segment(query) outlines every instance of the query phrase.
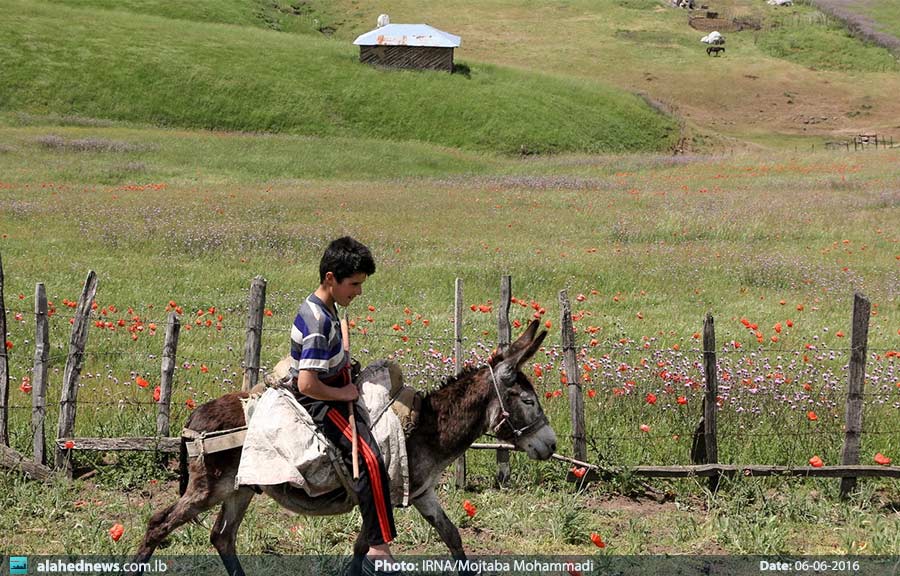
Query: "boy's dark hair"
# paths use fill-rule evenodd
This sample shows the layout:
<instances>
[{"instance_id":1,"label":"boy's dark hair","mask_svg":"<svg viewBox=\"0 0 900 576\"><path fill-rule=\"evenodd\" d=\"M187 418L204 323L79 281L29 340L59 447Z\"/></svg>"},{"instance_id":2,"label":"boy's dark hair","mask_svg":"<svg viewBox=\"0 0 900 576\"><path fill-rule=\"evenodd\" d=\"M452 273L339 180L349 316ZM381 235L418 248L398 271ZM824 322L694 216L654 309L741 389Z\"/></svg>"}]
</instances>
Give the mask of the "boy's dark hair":
<instances>
[{"instance_id":1,"label":"boy's dark hair","mask_svg":"<svg viewBox=\"0 0 900 576\"><path fill-rule=\"evenodd\" d=\"M324 281L327 272L332 272L338 282L357 273L364 273L369 276L373 275L376 269L375 262L369 249L363 244L351 237L345 236L332 241L326 249L320 262L320 282Z\"/></svg>"}]
</instances>

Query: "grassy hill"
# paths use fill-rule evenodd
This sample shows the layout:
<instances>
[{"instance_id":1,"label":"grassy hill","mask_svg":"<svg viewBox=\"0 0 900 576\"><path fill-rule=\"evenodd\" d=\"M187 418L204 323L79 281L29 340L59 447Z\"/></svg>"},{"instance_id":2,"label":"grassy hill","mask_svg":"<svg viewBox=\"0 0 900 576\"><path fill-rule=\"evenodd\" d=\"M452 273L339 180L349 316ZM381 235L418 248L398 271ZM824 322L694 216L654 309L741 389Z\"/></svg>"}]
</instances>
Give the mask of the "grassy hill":
<instances>
[{"instance_id":1,"label":"grassy hill","mask_svg":"<svg viewBox=\"0 0 900 576\"><path fill-rule=\"evenodd\" d=\"M0 49L0 110L44 114L77 115L159 125L239 131L272 131L306 135L420 141L458 148L516 153L629 151L666 149L677 136L676 122L652 109L637 96L595 82L471 63L471 75L378 70L358 63L356 47L317 35L281 34L257 27L235 25L253 19L252 13L223 11L217 15L231 24L199 22L186 17L203 18L204 3L181 19L95 8L77 8L55 3L3 0L0 33L6 39Z\"/></svg>"}]
</instances>

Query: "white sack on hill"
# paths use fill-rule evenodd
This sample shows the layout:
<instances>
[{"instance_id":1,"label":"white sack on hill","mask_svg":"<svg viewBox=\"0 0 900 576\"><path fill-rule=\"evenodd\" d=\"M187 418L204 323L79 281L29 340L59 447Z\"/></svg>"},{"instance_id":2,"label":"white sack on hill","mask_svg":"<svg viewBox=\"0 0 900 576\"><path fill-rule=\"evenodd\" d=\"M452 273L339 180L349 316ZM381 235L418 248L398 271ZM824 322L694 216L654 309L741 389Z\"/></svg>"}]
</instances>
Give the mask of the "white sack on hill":
<instances>
[{"instance_id":1,"label":"white sack on hill","mask_svg":"<svg viewBox=\"0 0 900 576\"><path fill-rule=\"evenodd\" d=\"M725 44L725 38L718 31L714 31L700 39L701 43L714 44Z\"/></svg>"}]
</instances>

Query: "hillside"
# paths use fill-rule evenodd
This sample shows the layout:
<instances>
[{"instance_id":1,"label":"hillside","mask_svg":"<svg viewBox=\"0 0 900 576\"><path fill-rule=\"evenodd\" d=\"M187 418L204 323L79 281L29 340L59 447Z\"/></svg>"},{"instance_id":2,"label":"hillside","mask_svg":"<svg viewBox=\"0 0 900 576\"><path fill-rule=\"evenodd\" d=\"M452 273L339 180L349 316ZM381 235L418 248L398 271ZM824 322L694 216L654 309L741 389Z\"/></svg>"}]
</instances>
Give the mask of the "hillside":
<instances>
[{"instance_id":1,"label":"hillside","mask_svg":"<svg viewBox=\"0 0 900 576\"><path fill-rule=\"evenodd\" d=\"M43 114L74 115L167 126L238 131L284 132L293 134L424 142L466 149L522 154L575 151L596 152L658 150L669 148L678 136L676 122L652 109L639 96L596 82L467 61L469 74L385 71L358 64L356 47L315 34L283 34L258 26L240 25L245 12L219 13L228 23L202 22L203 11L172 16L160 2L161 16L117 10L72 7L58 3L3 0L0 33L6 39L0 49L0 110ZM146 3L143 11L152 11L153 3Z\"/></svg>"},{"instance_id":2,"label":"hillside","mask_svg":"<svg viewBox=\"0 0 900 576\"><path fill-rule=\"evenodd\" d=\"M767 6L764 0L710 0L702 2L724 19L745 18L758 23L761 28L727 33L727 52L721 58L709 58L699 40L704 33L688 26L689 12L671 8L666 0L574 0L566 3L452 0L424 3L408 0L365 1L361 0L310 0L307 4L345 15L331 24L337 26L336 36L347 38L370 28L380 12L390 13L393 21L422 21L441 24L465 39L462 53L473 60L615 85L630 92L645 93L674 112L701 146L732 147L748 142L777 147L818 144L824 139L841 139L860 133L900 134L900 101L892 96L900 90L900 65L885 48L866 44L851 35L839 21L827 18L803 0L786 9ZM888 23L900 21L894 1L870 0L872 15Z\"/></svg>"}]
</instances>

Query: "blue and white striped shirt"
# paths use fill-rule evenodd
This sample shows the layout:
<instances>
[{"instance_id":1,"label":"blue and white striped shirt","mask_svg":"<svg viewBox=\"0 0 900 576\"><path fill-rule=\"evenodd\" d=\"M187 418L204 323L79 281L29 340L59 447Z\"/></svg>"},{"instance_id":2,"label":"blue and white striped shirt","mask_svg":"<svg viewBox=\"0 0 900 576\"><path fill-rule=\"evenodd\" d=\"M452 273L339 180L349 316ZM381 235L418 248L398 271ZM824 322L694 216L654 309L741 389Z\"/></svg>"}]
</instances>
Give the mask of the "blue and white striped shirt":
<instances>
[{"instance_id":1,"label":"blue and white striped shirt","mask_svg":"<svg viewBox=\"0 0 900 576\"><path fill-rule=\"evenodd\" d=\"M349 357L344 351L339 318L335 316L317 296L313 293L302 303L294 321L291 332L291 374L297 376L300 370L310 370L318 372L319 378L324 380L335 376L349 364Z\"/></svg>"}]
</instances>

